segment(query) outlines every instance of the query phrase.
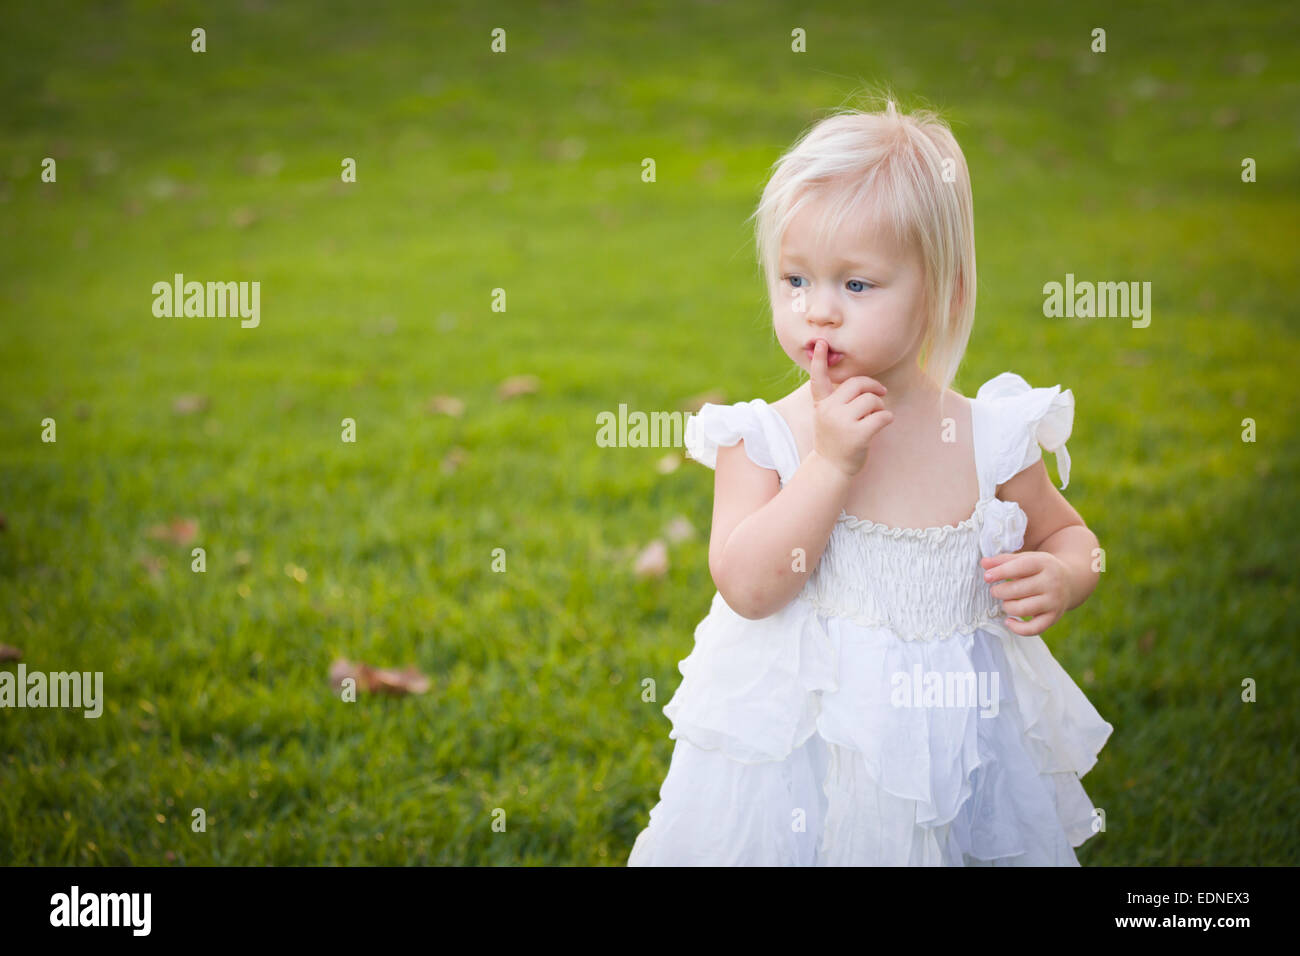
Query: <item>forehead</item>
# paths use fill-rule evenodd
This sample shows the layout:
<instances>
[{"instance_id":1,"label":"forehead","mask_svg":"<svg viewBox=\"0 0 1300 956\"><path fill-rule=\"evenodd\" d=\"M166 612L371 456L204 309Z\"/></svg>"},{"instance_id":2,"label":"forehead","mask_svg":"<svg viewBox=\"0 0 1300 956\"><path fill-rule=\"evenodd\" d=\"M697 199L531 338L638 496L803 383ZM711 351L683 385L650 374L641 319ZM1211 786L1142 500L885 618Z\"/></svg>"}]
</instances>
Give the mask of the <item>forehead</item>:
<instances>
[{"instance_id":1,"label":"forehead","mask_svg":"<svg viewBox=\"0 0 1300 956\"><path fill-rule=\"evenodd\" d=\"M815 259L833 266L849 265L876 266L899 262L908 258L911 250L901 246L872 213L846 216L834 233L826 233L826 227L834 208L824 201L808 202L797 212L781 238L781 257L807 261Z\"/></svg>"}]
</instances>

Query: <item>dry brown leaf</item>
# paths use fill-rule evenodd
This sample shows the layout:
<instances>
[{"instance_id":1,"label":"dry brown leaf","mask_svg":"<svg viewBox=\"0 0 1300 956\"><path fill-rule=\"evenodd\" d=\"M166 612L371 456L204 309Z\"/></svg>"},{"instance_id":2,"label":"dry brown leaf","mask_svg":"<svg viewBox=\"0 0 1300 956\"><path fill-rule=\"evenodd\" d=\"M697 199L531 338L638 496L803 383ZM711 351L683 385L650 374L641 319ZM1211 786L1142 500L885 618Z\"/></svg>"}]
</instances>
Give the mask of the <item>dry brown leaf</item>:
<instances>
[{"instance_id":1,"label":"dry brown leaf","mask_svg":"<svg viewBox=\"0 0 1300 956\"><path fill-rule=\"evenodd\" d=\"M1212 117L1214 124L1220 128L1227 128L1235 125L1240 121L1242 114L1240 110L1233 107L1223 107L1215 112Z\"/></svg>"},{"instance_id":2,"label":"dry brown leaf","mask_svg":"<svg viewBox=\"0 0 1300 956\"><path fill-rule=\"evenodd\" d=\"M661 539L654 539L641 551L636 560L634 568L637 577L662 577L668 571L668 553L666 543Z\"/></svg>"},{"instance_id":3,"label":"dry brown leaf","mask_svg":"<svg viewBox=\"0 0 1300 956\"><path fill-rule=\"evenodd\" d=\"M723 173L723 168L721 163L714 159L709 159L700 164L695 173L697 180L709 184L717 182Z\"/></svg>"},{"instance_id":4,"label":"dry brown leaf","mask_svg":"<svg viewBox=\"0 0 1300 956\"><path fill-rule=\"evenodd\" d=\"M0 644L0 662L16 661L22 658L22 652L20 648L5 644Z\"/></svg>"},{"instance_id":5,"label":"dry brown leaf","mask_svg":"<svg viewBox=\"0 0 1300 956\"><path fill-rule=\"evenodd\" d=\"M274 151L256 156L248 155L241 158L240 165L243 170L260 176L273 177L279 173L284 165L283 157Z\"/></svg>"},{"instance_id":6,"label":"dry brown leaf","mask_svg":"<svg viewBox=\"0 0 1300 956\"><path fill-rule=\"evenodd\" d=\"M464 401L454 396L444 395L437 395L430 399L426 406L426 410L431 414L442 414L454 417L462 417L466 406Z\"/></svg>"},{"instance_id":7,"label":"dry brown leaf","mask_svg":"<svg viewBox=\"0 0 1300 956\"><path fill-rule=\"evenodd\" d=\"M340 688L344 679L349 678L355 679L358 690L370 693L379 693L395 696L426 693L430 686L430 679L411 666L402 670L373 668L362 662L354 662L342 658L334 660L330 668L330 681L336 689Z\"/></svg>"},{"instance_id":8,"label":"dry brown leaf","mask_svg":"<svg viewBox=\"0 0 1300 956\"><path fill-rule=\"evenodd\" d=\"M501 400L507 400L525 394L536 392L540 387L540 380L534 375L518 375L506 379L497 387L497 397Z\"/></svg>"},{"instance_id":9,"label":"dry brown leaf","mask_svg":"<svg viewBox=\"0 0 1300 956\"><path fill-rule=\"evenodd\" d=\"M596 207L595 212L601 224L611 229L616 228L622 223L622 217L618 207L608 204L601 204Z\"/></svg>"},{"instance_id":10,"label":"dry brown leaf","mask_svg":"<svg viewBox=\"0 0 1300 956\"><path fill-rule=\"evenodd\" d=\"M187 546L197 538L199 530L198 520L186 518L173 517L169 524L160 524L152 526L147 533L148 537L155 540L163 540L181 547Z\"/></svg>"},{"instance_id":11,"label":"dry brown leaf","mask_svg":"<svg viewBox=\"0 0 1300 956\"><path fill-rule=\"evenodd\" d=\"M331 685L336 689L340 688L344 679L351 677L355 680L357 665L346 659L340 658L334 660L331 664L329 674Z\"/></svg>"},{"instance_id":12,"label":"dry brown leaf","mask_svg":"<svg viewBox=\"0 0 1300 956\"><path fill-rule=\"evenodd\" d=\"M442 471L449 473L456 471L467 459L467 452L462 448L458 446L451 449L441 462Z\"/></svg>"},{"instance_id":13,"label":"dry brown leaf","mask_svg":"<svg viewBox=\"0 0 1300 956\"><path fill-rule=\"evenodd\" d=\"M172 406L174 414L185 415L195 414L206 410L209 406L209 400L207 396L198 394L185 394L177 396L173 401Z\"/></svg>"}]
</instances>

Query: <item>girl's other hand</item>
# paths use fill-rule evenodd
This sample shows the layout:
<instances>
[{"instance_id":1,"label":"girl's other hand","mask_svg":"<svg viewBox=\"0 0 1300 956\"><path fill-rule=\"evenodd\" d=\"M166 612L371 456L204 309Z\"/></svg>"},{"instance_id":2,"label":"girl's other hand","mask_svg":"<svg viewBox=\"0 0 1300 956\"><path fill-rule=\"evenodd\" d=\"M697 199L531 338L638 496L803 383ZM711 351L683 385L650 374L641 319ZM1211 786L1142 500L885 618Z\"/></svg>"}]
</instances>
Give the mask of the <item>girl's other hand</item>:
<instances>
[{"instance_id":1,"label":"girl's other hand","mask_svg":"<svg viewBox=\"0 0 1300 956\"><path fill-rule=\"evenodd\" d=\"M827 370L828 342L819 338L815 344L810 370L815 422L815 450L851 477L859 472L865 463L869 443L878 432L893 421L893 413L884 409L882 397L886 391L885 386L868 376L854 376L835 386L830 381Z\"/></svg>"},{"instance_id":2,"label":"girl's other hand","mask_svg":"<svg viewBox=\"0 0 1300 956\"><path fill-rule=\"evenodd\" d=\"M1037 636L1057 622L1072 604L1069 571L1063 561L1051 552L1023 552L1003 553L981 559L980 563L985 569L985 582L996 581L990 590L992 596L1002 602L1003 608L1010 616L1002 622L1008 629L1022 636ZM1022 616L1030 619L1022 622Z\"/></svg>"}]
</instances>

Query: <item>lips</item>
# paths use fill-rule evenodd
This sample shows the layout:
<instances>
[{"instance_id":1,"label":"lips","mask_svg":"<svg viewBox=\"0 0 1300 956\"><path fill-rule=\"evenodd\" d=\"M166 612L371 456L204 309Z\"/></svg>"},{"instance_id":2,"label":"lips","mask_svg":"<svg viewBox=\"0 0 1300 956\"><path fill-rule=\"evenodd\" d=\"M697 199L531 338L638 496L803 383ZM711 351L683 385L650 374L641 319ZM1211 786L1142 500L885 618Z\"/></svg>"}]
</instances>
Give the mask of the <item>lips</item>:
<instances>
[{"instance_id":1,"label":"lips","mask_svg":"<svg viewBox=\"0 0 1300 956\"><path fill-rule=\"evenodd\" d=\"M829 348L828 342L827 363L828 367L835 365L844 358L843 353ZM810 340L805 346L805 352L811 362L814 356L816 340Z\"/></svg>"}]
</instances>

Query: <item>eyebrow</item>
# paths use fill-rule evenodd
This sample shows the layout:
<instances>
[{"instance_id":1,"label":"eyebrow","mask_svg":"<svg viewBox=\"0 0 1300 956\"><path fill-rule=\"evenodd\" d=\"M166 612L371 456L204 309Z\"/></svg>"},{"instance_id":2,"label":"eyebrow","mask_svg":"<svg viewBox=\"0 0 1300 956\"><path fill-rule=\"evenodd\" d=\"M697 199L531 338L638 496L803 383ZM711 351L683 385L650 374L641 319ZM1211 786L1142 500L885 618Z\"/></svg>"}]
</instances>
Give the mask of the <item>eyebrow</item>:
<instances>
[{"instance_id":1,"label":"eyebrow","mask_svg":"<svg viewBox=\"0 0 1300 956\"><path fill-rule=\"evenodd\" d=\"M883 261L874 263L865 261L859 261L840 258L833 264L836 266L847 266L859 268L869 271L875 268L884 267L887 263ZM788 253L782 253L779 258L795 263L807 264L807 260L798 254Z\"/></svg>"}]
</instances>

